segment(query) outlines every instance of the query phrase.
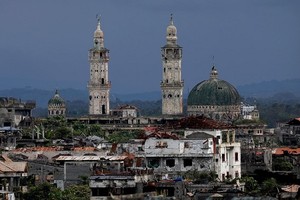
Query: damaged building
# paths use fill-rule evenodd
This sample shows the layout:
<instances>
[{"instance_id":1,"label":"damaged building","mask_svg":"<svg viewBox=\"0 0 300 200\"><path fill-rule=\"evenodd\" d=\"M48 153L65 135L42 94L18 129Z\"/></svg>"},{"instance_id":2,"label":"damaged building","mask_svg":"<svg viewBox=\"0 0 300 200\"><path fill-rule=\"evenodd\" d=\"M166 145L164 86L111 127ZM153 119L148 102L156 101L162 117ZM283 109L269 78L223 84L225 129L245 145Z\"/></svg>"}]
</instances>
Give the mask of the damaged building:
<instances>
[{"instance_id":1,"label":"damaged building","mask_svg":"<svg viewBox=\"0 0 300 200\"><path fill-rule=\"evenodd\" d=\"M20 99L16 99L11 97L0 97L0 127L16 127L20 125L26 126L30 126L32 121L31 119L32 117L32 110L36 107L36 103L33 101L22 102Z\"/></svg>"},{"instance_id":2,"label":"damaged building","mask_svg":"<svg viewBox=\"0 0 300 200\"><path fill-rule=\"evenodd\" d=\"M149 135L145 142L144 148L144 152L140 154L136 154L136 156L144 160L144 165L150 168L154 168L156 174L160 176L161 179L172 179L182 173L194 170L199 171L205 171L216 172L219 180L223 181L241 177L241 150L240 143L235 142L235 129L229 125L201 116L191 116L172 123L168 124L168 128L184 131L184 137L180 138L176 135L169 132L155 132Z\"/></svg>"}]
</instances>

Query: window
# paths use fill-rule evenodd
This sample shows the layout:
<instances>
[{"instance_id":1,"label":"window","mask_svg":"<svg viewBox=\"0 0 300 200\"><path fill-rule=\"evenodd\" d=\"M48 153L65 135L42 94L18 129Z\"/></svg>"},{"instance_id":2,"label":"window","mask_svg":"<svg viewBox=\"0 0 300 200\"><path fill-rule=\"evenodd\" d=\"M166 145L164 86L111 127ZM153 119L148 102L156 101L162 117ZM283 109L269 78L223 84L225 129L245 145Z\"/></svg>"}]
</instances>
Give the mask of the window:
<instances>
[{"instance_id":1,"label":"window","mask_svg":"<svg viewBox=\"0 0 300 200\"><path fill-rule=\"evenodd\" d=\"M175 160L173 159L167 159L166 162L166 166L170 167L174 167L175 165Z\"/></svg>"},{"instance_id":2,"label":"window","mask_svg":"<svg viewBox=\"0 0 300 200\"><path fill-rule=\"evenodd\" d=\"M228 171L226 177L227 179L231 179L231 176Z\"/></svg>"},{"instance_id":3,"label":"window","mask_svg":"<svg viewBox=\"0 0 300 200\"><path fill-rule=\"evenodd\" d=\"M229 134L229 141L230 143L234 142L233 133L231 131Z\"/></svg>"},{"instance_id":4,"label":"window","mask_svg":"<svg viewBox=\"0 0 300 200\"><path fill-rule=\"evenodd\" d=\"M227 141L227 135L226 131L223 131L222 134L222 143L226 143Z\"/></svg>"},{"instance_id":5,"label":"window","mask_svg":"<svg viewBox=\"0 0 300 200\"><path fill-rule=\"evenodd\" d=\"M225 154L222 154L222 162L225 162Z\"/></svg>"},{"instance_id":6,"label":"window","mask_svg":"<svg viewBox=\"0 0 300 200\"><path fill-rule=\"evenodd\" d=\"M191 166L192 166L192 159L186 159L182 160L184 161L184 167Z\"/></svg>"},{"instance_id":7,"label":"window","mask_svg":"<svg viewBox=\"0 0 300 200\"><path fill-rule=\"evenodd\" d=\"M236 162L239 161L239 157L238 152L235 152L235 160Z\"/></svg>"},{"instance_id":8,"label":"window","mask_svg":"<svg viewBox=\"0 0 300 200\"><path fill-rule=\"evenodd\" d=\"M168 146L167 142L159 141L156 143L156 148L167 148Z\"/></svg>"},{"instance_id":9,"label":"window","mask_svg":"<svg viewBox=\"0 0 300 200\"><path fill-rule=\"evenodd\" d=\"M235 178L239 178L239 172L237 170L235 173Z\"/></svg>"},{"instance_id":10,"label":"window","mask_svg":"<svg viewBox=\"0 0 300 200\"><path fill-rule=\"evenodd\" d=\"M219 144L220 136L217 136L216 144Z\"/></svg>"},{"instance_id":11,"label":"window","mask_svg":"<svg viewBox=\"0 0 300 200\"><path fill-rule=\"evenodd\" d=\"M188 142L184 142L184 147L187 148L192 148L191 144Z\"/></svg>"},{"instance_id":12,"label":"window","mask_svg":"<svg viewBox=\"0 0 300 200\"><path fill-rule=\"evenodd\" d=\"M148 166L148 167L152 168L156 168L159 167L159 162L160 164L159 159L151 159L150 161L149 159Z\"/></svg>"}]
</instances>

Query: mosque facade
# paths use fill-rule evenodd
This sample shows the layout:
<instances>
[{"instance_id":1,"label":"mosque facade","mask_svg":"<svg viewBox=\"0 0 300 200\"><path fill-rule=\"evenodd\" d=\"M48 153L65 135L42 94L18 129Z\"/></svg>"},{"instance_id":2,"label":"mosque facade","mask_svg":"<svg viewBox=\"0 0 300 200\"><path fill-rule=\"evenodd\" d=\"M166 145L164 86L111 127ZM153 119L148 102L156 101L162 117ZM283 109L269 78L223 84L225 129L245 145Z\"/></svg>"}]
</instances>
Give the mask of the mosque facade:
<instances>
[{"instance_id":1,"label":"mosque facade","mask_svg":"<svg viewBox=\"0 0 300 200\"><path fill-rule=\"evenodd\" d=\"M55 93L55 94L48 102L48 117L57 116L66 116L66 105L64 100L59 94L57 89Z\"/></svg>"},{"instance_id":2,"label":"mosque facade","mask_svg":"<svg viewBox=\"0 0 300 200\"><path fill-rule=\"evenodd\" d=\"M236 88L229 83L218 78L218 73L216 67L213 66L209 79L199 83L189 92L187 103L187 114L196 116L201 115L212 118L212 119L225 122L231 122L240 118L241 112L241 101L240 96ZM177 29L174 23L172 15L166 31L166 44L161 48L162 70L162 79L160 84L161 92L162 109L161 110L163 116L181 116L183 113L183 90L184 82L181 77L182 67L182 47L177 44ZM89 98L89 115L109 115L110 113L109 99L111 84L108 77L109 69L108 65L109 59L109 50L104 47L104 34L100 26L100 20L98 19L97 27L94 33L94 46L89 51L90 75L90 79L88 84Z\"/></svg>"}]
</instances>

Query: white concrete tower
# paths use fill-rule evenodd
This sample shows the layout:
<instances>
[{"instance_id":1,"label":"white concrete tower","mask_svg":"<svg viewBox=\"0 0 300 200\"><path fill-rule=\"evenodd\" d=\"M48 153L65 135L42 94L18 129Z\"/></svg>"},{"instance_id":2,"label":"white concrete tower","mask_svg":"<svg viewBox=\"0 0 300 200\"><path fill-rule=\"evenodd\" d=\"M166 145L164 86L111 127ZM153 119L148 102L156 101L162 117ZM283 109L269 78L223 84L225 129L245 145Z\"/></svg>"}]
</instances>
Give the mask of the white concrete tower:
<instances>
[{"instance_id":1,"label":"white concrete tower","mask_svg":"<svg viewBox=\"0 0 300 200\"><path fill-rule=\"evenodd\" d=\"M166 35L167 44L161 48L162 58L162 64L163 68L161 85L162 95L162 115L181 115L183 112L183 86L184 84L181 78L181 70L182 52L182 48L177 43L177 30L174 25L172 15L171 16L170 23L167 28Z\"/></svg>"},{"instance_id":2,"label":"white concrete tower","mask_svg":"<svg viewBox=\"0 0 300 200\"><path fill-rule=\"evenodd\" d=\"M104 35L101 29L100 24L100 18L98 18L98 22L97 27L94 33L94 44L93 48L89 50L90 75L90 79L88 83L89 97L89 115L109 115L109 96L111 84L108 78L108 68L109 54L109 50L104 47Z\"/></svg>"}]
</instances>

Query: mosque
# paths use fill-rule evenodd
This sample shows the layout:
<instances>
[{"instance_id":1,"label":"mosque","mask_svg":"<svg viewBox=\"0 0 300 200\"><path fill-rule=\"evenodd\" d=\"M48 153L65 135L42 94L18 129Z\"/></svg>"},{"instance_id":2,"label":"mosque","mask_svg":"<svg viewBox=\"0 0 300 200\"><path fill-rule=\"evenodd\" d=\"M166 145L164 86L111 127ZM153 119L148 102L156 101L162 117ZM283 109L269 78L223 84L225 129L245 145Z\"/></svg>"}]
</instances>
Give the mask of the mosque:
<instances>
[{"instance_id":1,"label":"mosque","mask_svg":"<svg viewBox=\"0 0 300 200\"><path fill-rule=\"evenodd\" d=\"M187 104L187 116L197 116L202 115L217 120L225 122L231 122L240 118L241 116L242 105L240 96L236 88L225 80L219 80L217 68L213 64L209 79L202 81L195 85L188 95ZM162 79L160 83L161 93L162 108L161 112L163 117L170 117L183 116L183 92L184 82L181 77L182 67L182 52L183 48L177 44L177 30L171 14L170 22L166 29L166 44L161 49L162 71ZM93 46L89 51L90 76L88 84L89 102L89 116L108 116L114 112L110 108L110 95L111 83L109 79L109 51L104 44L104 33L101 28L100 19L98 20L97 26L93 36ZM65 105L61 102L62 110L58 112L65 115ZM48 112L50 116L53 113L58 113L54 108ZM55 94L54 99L56 99L58 94Z\"/></svg>"}]
</instances>

